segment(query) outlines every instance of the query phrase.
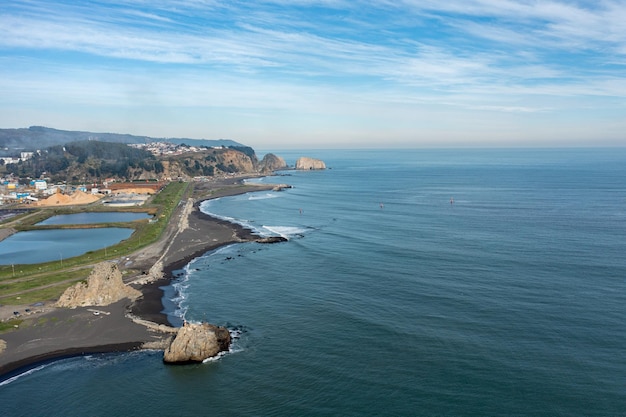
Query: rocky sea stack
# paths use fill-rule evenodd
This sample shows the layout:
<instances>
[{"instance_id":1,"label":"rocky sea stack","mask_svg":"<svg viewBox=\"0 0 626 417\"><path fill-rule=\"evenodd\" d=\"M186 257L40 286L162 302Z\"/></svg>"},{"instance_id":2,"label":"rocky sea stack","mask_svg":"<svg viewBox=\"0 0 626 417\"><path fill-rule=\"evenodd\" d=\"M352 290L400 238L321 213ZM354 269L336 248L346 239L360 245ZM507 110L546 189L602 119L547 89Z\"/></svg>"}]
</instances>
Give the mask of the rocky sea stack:
<instances>
[{"instance_id":1,"label":"rocky sea stack","mask_svg":"<svg viewBox=\"0 0 626 417\"><path fill-rule=\"evenodd\" d=\"M306 157L300 157L296 162L295 168L298 170L321 170L326 169L326 165L322 160Z\"/></svg>"},{"instance_id":2,"label":"rocky sea stack","mask_svg":"<svg viewBox=\"0 0 626 417\"><path fill-rule=\"evenodd\" d=\"M269 153L264 156L262 160L259 164L259 168L260 172L267 173L287 168L287 164L283 158L271 153Z\"/></svg>"},{"instance_id":3,"label":"rocky sea stack","mask_svg":"<svg viewBox=\"0 0 626 417\"><path fill-rule=\"evenodd\" d=\"M212 325L208 323L186 323L178 331L174 339L164 353L163 361L166 363L177 364L182 364L200 362L215 356L220 352L229 350L231 339L229 331L224 327Z\"/></svg>"}]
</instances>

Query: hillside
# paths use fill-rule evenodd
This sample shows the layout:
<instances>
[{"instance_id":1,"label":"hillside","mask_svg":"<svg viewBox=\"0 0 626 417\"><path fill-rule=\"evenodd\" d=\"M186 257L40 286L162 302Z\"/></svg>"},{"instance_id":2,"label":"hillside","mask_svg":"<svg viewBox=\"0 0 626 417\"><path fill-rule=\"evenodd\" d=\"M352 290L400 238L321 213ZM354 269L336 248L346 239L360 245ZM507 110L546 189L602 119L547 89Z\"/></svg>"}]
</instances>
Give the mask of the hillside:
<instances>
[{"instance_id":1,"label":"hillside","mask_svg":"<svg viewBox=\"0 0 626 417\"><path fill-rule=\"evenodd\" d=\"M0 175L7 174L23 178L49 178L52 182L83 183L99 183L108 178L113 178L122 181L188 179L201 176L208 177L236 173L245 173L268 172L285 167L284 160L269 153L260 163L252 148L243 146L227 148L212 148L190 147L183 145L168 145L166 151L153 152L124 144L90 140L52 146L34 153L31 158L18 163L0 164Z\"/></svg>"},{"instance_id":2,"label":"hillside","mask_svg":"<svg viewBox=\"0 0 626 417\"><path fill-rule=\"evenodd\" d=\"M68 131L39 126L32 126L28 128L6 129L0 129L0 153L8 155L15 154L19 155L19 151L35 151L57 145L62 145L71 142L96 140L102 142L132 144L133 143L145 143L166 141L171 143L180 144L185 143L189 145L210 147L213 146L244 146L236 141L225 139L212 140L202 139L180 138L156 138L145 136L137 136L128 134L106 133L99 133L80 131Z\"/></svg>"}]
</instances>

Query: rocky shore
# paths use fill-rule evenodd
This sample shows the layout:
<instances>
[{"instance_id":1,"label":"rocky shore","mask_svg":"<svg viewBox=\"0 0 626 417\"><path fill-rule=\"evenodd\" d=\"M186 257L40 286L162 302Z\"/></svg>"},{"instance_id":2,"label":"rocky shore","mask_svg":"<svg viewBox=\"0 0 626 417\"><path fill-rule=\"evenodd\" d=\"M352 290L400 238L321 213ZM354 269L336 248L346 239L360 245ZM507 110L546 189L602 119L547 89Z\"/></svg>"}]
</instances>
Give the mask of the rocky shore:
<instances>
[{"instance_id":1,"label":"rocky shore","mask_svg":"<svg viewBox=\"0 0 626 417\"><path fill-rule=\"evenodd\" d=\"M275 189L276 185L255 185L242 183L240 178L195 184L193 197L179 205L159 241L134 253L125 255L114 262L119 271L141 271L137 274L124 275L123 281L129 288L128 295L108 305L94 306L95 302L81 302L71 308L58 306L24 321L18 330L0 335L0 379L26 367L31 367L40 362L74 355L145 349L157 349L166 350L179 329L172 327L163 311L162 297L164 293L161 287L168 285L172 278L172 272L181 268L193 259L213 249L233 243L264 240L245 228L207 215L199 211L199 204L207 199L258 191ZM90 291L84 288L71 291ZM193 353L186 360L194 360ZM182 339L189 338L187 333Z\"/></svg>"}]
</instances>

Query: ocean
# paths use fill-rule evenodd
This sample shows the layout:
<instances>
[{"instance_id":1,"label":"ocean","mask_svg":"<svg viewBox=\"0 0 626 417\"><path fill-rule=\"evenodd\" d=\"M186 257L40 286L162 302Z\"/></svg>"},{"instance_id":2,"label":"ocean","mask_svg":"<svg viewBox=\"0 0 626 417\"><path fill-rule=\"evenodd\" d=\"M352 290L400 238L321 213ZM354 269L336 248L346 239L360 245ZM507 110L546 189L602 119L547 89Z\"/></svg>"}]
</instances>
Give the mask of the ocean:
<instances>
[{"instance_id":1,"label":"ocean","mask_svg":"<svg viewBox=\"0 0 626 417\"><path fill-rule=\"evenodd\" d=\"M471 149L274 151L292 165L299 155L323 159L329 169L322 171L289 171L257 181L292 184L293 188L279 192L260 192L206 201L201 210L249 226L262 235L283 235L290 241L274 244L244 243L223 247L198 258L182 269L168 293L171 322L205 320L229 327L236 338L231 352L214 361L190 366L164 366L161 352L138 352L85 356L46 363L0 383L0 407L2 416L202 416L497 416L625 416L626 407L626 148L606 149Z\"/></svg>"}]
</instances>

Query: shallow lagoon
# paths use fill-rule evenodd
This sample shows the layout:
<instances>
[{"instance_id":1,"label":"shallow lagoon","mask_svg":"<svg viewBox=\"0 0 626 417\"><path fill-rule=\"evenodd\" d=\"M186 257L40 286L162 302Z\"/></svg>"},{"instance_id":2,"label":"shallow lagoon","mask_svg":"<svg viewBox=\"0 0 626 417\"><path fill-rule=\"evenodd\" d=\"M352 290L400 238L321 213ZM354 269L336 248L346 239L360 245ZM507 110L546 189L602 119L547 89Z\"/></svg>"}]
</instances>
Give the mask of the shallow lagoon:
<instances>
[{"instance_id":1,"label":"shallow lagoon","mask_svg":"<svg viewBox=\"0 0 626 417\"><path fill-rule=\"evenodd\" d=\"M128 228L92 228L88 229L61 229L26 231L17 233L0 242L0 265L23 264L33 264L64 259L81 255L89 251L97 250L110 246L130 237L134 229Z\"/></svg>"},{"instance_id":2,"label":"shallow lagoon","mask_svg":"<svg viewBox=\"0 0 626 417\"><path fill-rule=\"evenodd\" d=\"M150 214L144 213L105 212L92 212L88 213L80 213L64 215L59 215L53 216L37 224L40 225L56 225L79 224L93 224L100 223L127 222L151 218Z\"/></svg>"}]
</instances>

